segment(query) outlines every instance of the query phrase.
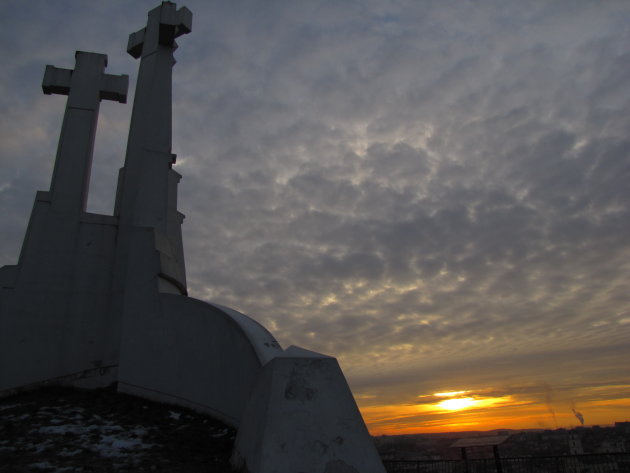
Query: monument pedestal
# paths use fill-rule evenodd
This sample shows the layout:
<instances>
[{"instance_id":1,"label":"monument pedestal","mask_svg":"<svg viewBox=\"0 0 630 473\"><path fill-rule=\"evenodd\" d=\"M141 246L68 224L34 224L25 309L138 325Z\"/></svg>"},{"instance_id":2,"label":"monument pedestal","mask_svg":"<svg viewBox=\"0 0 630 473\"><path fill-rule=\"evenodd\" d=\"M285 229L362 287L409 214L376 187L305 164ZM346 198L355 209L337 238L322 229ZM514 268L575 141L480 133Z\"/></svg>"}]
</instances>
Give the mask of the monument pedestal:
<instances>
[{"instance_id":1,"label":"monument pedestal","mask_svg":"<svg viewBox=\"0 0 630 473\"><path fill-rule=\"evenodd\" d=\"M250 472L281 473L289 472L320 473L384 473L383 467L349 388L336 359L328 356L291 346L273 359L263 367L242 417L237 436L232 461L235 468Z\"/></svg>"}]
</instances>

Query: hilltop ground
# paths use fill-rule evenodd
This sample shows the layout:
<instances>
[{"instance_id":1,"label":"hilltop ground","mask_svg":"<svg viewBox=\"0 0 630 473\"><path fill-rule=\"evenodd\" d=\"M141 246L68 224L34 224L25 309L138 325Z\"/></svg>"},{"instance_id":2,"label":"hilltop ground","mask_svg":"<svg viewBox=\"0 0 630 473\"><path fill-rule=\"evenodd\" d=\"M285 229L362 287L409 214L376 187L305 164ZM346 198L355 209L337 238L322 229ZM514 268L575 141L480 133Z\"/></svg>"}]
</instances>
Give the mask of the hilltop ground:
<instances>
[{"instance_id":1,"label":"hilltop ground","mask_svg":"<svg viewBox=\"0 0 630 473\"><path fill-rule=\"evenodd\" d=\"M229 459L235 436L233 429L211 418L187 409L148 401L116 392L113 388L90 390L56 387L49 387L0 399L0 472L160 472L164 471L194 473L198 472L231 473Z\"/></svg>"}]
</instances>

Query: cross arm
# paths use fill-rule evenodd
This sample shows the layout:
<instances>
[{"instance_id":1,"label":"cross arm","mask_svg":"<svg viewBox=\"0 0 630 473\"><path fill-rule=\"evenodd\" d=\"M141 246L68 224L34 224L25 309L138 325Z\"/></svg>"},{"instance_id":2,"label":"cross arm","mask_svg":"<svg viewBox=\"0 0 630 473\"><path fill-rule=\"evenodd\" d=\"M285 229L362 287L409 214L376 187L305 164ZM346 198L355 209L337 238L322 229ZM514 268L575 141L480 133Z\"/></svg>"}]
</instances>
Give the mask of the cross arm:
<instances>
[{"instance_id":1,"label":"cross arm","mask_svg":"<svg viewBox=\"0 0 630 473\"><path fill-rule=\"evenodd\" d=\"M134 33L130 34L128 42L127 51L130 55L136 59L142 55L142 51L143 47L146 30L146 28L142 28L142 29Z\"/></svg>"},{"instance_id":2,"label":"cross arm","mask_svg":"<svg viewBox=\"0 0 630 473\"><path fill-rule=\"evenodd\" d=\"M45 71L42 87L44 94L50 95L51 94L55 94L68 95L70 90L73 71L69 69L59 68L51 65L47 65Z\"/></svg>"},{"instance_id":3,"label":"cross arm","mask_svg":"<svg viewBox=\"0 0 630 473\"><path fill-rule=\"evenodd\" d=\"M126 103L127 94L129 78L128 75L118 75L104 74L101 81L100 98L102 100L106 100L117 101L121 103Z\"/></svg>"},{"instance_id":4,"label":"cross arm","mask_svg":"<svg viewBox=\"0 0 630 473\"><path fill-rule=\"evenodd\" d=\"M91 108L101 100L110 100L125 103L129 80L127 75L114 75L103 73L107 63L107 56L103 54L77 51L75 55L75 69L71 70L47 65L45 71L42 85L42 89L45 94L59 94L68 96L68 107Z\"/></svg>"},{"instance_id":5,"label":"cross arm","mask_svg":"<svg viewBox=\"0 0 630 473\"><path fill-rule=\"evenodd\" d=\"M178 11L174 8L161 8L160 14L159 43L166 45L172 45L175 38L191 32L192 24L192 13L187 7L181 7Z\"/></svg>"},{"instance_id":6,"label":"cross arm","mask_svg":"<svg viewBox=\"0 0 630 473\"><path fill-rule=\"evenodd\" d=\"M178 37L184 34L189 34L192 30L192 12L186 7L181 7L176 13L174 22L175 28L175 37Z\"/></svg>"}]
</instances>

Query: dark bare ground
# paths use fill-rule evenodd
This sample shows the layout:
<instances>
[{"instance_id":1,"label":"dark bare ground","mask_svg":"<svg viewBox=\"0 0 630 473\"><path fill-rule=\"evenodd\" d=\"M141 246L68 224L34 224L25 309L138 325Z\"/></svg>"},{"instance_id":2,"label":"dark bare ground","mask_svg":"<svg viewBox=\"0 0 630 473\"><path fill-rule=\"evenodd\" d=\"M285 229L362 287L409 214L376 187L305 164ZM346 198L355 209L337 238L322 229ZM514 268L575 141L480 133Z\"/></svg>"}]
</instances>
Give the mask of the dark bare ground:
<instances>
[{"instance_id":1,"label":"dark bare ground","mask_svg":"<svg viewBox=\"0 0 630 473\"><path fill-rule=\"evenodd\" d=\"M48 387L0 399L0 472L170 472L195 473L199 472L230 473L229 459L234 442L235 430L214 419L185 408L153 402L116 392L114 388L87 390L63 387Z\"/></svg>"}]
</instances>

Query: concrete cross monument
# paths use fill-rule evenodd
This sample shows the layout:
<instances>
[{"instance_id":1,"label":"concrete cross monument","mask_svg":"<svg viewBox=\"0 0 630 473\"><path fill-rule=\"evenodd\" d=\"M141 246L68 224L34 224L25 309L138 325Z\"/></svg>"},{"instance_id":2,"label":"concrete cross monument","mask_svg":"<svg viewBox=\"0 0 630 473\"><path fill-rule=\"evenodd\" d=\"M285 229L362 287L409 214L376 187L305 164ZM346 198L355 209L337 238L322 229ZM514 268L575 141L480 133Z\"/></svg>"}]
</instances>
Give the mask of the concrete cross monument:
<instances>
[{"instance_id":1,"label":"concrete cross monument","mask_svg":"<svg viewBox=\"0 0 630 473\"><path fill-rule=\"evenodd\" d=\"M161 291L187 295L181 227L184 216L177 211L177 186L182 176L172 169L176 157L172 152L172 69L175 63L173 54L177 46L175 38L191 31L193 14L184 6L178 10L174 3L164 3L149 13L147 26L129 37L127 52L134 58L140 58L140 63L129 133L124 167L120 171L114 215L118 217L121 228L119 237L117 265L122 285L128 276L126 268L133 264L134 254L129 255L128 250L134 233L128 230L139 227L154 228L157 249L160 253L160 271L158 281Z\"/></svg>"},{"instance_id":2,"label":"concrete cross monument","mask_svg":"<svg viewBox=\"0 0 630 473\"><path fill-rule=\"evenodd\" d=\"M68 98L50 192L38 192L17 265L0 267L0 396L51 384L97 387L115 384L119 391L189 407L213 415L238 429L232 460L235 468L252 473L385 473L348 386L335 358L292 346L284 351L271 334L253 319L231 309L191 298L187 294L181 227L183 216L177 209L177 185L182 177L171 168L176 158L171 149L172 71L177 37L191 31L192 13L167 1L149 12L147 26L129 37L128 51L140 64L124 165L119 174L113 215L89 214L85 206L100 99L126 101L127 77L104 74L106 55L77 52L74 71L47 66L43 83L43 92L67 94Z\"/></svg>"},{"instance_id":3,"label":"concrete cross monument","mask_svg":"<svg viewBox=\"0 0 630 473\"><path fill-rule=\"evenodd\" d=\"M57 68L53 66L46 67L42 88L45 94L62 94L68 97L50 191L53 210L59 213L71 213L78 217L81 212L86 210L87 197L99 106L102 99L111 100L125 103L128 84L128 76L116 76L103 73L108 61L106 55L78 51L75 56L76 60L75 70Z\"/></svg>"}]
</instances>

